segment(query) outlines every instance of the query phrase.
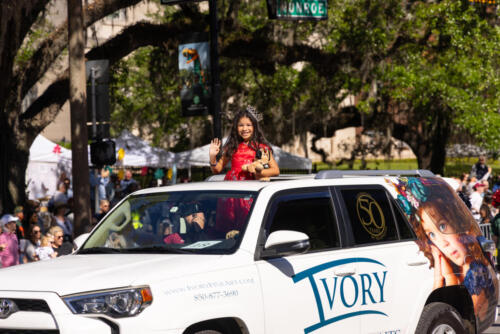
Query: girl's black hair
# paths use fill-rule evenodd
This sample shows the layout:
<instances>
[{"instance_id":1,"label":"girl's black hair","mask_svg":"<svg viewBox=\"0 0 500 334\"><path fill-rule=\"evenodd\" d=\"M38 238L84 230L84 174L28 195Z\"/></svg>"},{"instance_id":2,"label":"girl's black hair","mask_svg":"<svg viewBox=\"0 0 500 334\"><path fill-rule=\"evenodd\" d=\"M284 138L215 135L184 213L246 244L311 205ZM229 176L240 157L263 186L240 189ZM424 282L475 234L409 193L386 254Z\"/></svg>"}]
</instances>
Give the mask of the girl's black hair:
<instances>
[{"instance_id":1,"label":"girl's black hair","mask_svg":"<svg viewBox=\"0 0 500 334\"><path fill-rule=\"evenodd\" d=\"M230 134L229 133L228 139L223 148L224 155L230 159L234 153L237 149L239 145L243 140L238 133L238 122L242 117L246 117L250 119L252 123L253 127L253 133L249 143L249 147L256 151L258 150L260 144L267 145L272 152L271 146L263 134L260 128L257 120L255 115L249 107L245 110L241 110L234 116Z\"/></svg>"}]
</instances>

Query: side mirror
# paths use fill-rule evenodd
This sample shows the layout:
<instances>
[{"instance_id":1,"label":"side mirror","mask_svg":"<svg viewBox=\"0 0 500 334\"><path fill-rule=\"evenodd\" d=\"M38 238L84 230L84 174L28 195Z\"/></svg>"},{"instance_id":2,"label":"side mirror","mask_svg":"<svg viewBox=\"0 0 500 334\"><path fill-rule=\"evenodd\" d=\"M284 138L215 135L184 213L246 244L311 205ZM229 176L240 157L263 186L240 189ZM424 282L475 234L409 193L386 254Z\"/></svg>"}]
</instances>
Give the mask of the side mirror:
<instances>
[{"instance_id":1,"label":"side mirror","mask_svg":"<svg viewBox=\"0 0 500 334\"><path fill-rule=\"evenodd\" d=\"M86 240L90 234L91 233L85 233L80 235L73 240L74 248L77 249L81 247Z\"/></svg>"},{"instance_id":2,"label":"side mirror","mask_svg":"<svg viewBox=\"0 0 500 334\"><path fill-rule=\"evenodd\" d=\"M309 237L304 233L295 231L283 230L279 230L271 233L267 239L262 254L262 258L273 258L286 256L290 255L303 253L307 251L310 247Z\"/></svg>"}]
</instances>

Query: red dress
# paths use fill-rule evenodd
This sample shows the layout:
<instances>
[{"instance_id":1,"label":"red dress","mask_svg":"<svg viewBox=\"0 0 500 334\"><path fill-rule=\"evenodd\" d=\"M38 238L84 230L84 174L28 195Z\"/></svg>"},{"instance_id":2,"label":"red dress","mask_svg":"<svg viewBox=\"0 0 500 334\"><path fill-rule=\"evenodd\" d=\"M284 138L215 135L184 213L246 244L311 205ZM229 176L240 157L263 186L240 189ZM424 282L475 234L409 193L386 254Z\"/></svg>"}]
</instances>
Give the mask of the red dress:
<instances>
[{"instance_id":1,"label":"red dress","mask_svg":"<svg viewBox=\"0 0 500 334\"><path fill-rule=\"evenodd\" d=\"M215 229L221 236L225 236L226 233L232 230L241 230L247 219L249 211L253 201L253 199L235 198L229 198L225 199L220 199L218 204ZM253 162L257 152L244 143L240 143L236 151L232 156L231 161L231 168L226 174L224 180L230 181L245 180L255 180L255 175L251 173L242 170L243 165ZM265 148L270 149L265 145L260 143L259 148Z\"/></svg>"}]
</instances>

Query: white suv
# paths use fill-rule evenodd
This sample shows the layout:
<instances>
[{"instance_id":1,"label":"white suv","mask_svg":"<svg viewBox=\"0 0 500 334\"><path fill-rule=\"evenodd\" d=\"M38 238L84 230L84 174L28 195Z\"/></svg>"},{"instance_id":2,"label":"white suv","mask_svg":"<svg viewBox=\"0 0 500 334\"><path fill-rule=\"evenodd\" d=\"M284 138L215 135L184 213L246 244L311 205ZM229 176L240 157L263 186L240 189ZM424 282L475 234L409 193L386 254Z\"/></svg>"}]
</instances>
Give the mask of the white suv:
<instances>
[{"instance_id":1,"label":"white suv","mask_svg":"<svg viewBox=\"0 0 500 334\"><path fill-rule=\"evenodd\" d=\"M469 211L444 180L427 171L323 171L307 178L268 182L248 181L195 183L141 190L129 196L113 209L92 232L75 254L53 259L0 270L0 333L163 333L209 334L264 333L276 334L287 333L474 333L483 331L495 321L498 285L490 254L494 249L493 243L483 238Z\"/></svg>"}]
</instances>

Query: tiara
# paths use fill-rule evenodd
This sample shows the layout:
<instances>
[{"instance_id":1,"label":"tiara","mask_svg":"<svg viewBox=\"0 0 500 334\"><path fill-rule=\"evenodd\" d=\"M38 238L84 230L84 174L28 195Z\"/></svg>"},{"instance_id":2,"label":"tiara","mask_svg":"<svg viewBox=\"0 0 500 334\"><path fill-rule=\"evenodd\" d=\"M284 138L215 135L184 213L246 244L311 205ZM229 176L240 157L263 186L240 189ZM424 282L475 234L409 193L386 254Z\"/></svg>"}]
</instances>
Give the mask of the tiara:
<instances>
[{"instance_id":1,"label":"tiara","mask_svg":"<svg viewBox=\"0 0 500 334\"><path fill-rule=\"evenodd\" d=\"M246 111L258 122L262 121L263 119L263 114L256 111L256 109L252 106L248 105L250 106L247 106ZM238 113L229 110L227 111L222 113L222 116L229 121L232 121L236 115Z\"/></svg>"},{"instance_id":2,"label":"tiara","mask_svg":"<svg viewBox=\"0 0 500 334\"><path fill-rule=\"evenodd\" d=\"M252 115L258 122L263 120L263 116L262 113L257 112L257 111L254 106L248 105L246 109L246 111Z\"/></svg>"}]
</instances>

